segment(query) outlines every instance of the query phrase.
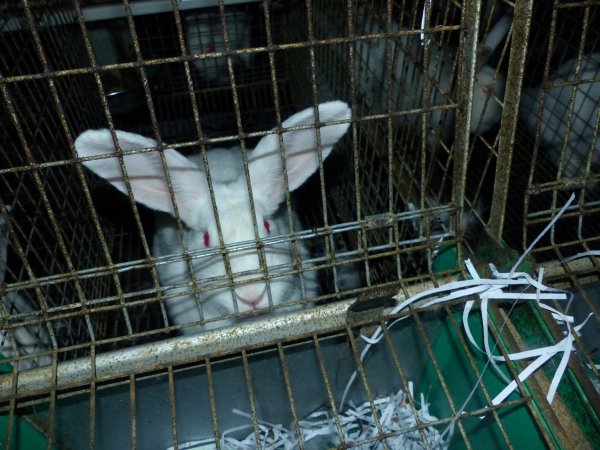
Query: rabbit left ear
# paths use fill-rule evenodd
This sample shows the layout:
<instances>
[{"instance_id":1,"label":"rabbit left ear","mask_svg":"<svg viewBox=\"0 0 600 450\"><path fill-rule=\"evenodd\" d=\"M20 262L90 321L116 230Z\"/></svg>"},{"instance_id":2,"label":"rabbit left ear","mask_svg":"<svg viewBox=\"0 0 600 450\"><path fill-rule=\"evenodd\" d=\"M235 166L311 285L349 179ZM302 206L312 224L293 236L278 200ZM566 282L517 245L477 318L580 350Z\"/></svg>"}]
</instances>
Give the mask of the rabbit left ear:
<instances>
[{"instance_id":1,"label":"rabbit left ear","mask_svg":"<svg viewBox=\"0 0 600 450\"><path fill-rule=\"evenodd\" d=\"M311 128L293 131L284 131L282 135L285 152L288 185L291 192L303 184L309 176L319 168L319 161L317 149L317 138L314 108L310 107L292 116L282 123L283 128L311 126ZM250 178L254 195L274 210L282 202L285 192L285 187L281 159L280 143L278 134L272 134L262 138L251 155L249 163ZM350 123L333 124L319 128L320 140L323 160L329 155L337 142L347 131ZM319 119L320 123L350 119L351 111L346 103L338 101L319 104Z\"/></svg>"},{"instance_id":2,"label":"rabbit left ear","mask_svg":"<svg viewBox=\"0 0 600 450\"><path fill-rule=\"evenodd\" d=\"M147 151L128 155L123 157L127 177L135 200L153 209L174 215L174 209L161 158L157 151ZM208 198L208 188L204 174L189 159L172 149L165 149L164 154L180 216L185 223L192 228L200 228L201 213ZM109 129L101 130L87 130L76 139L74 145L79 156L86 157L105 155L111 155L113 157L83 161L86 167L109 182L126 196L128 192L120 162L116 154L115 144ZM122 151L156 147L156 141L136 134L116 130L117 143Z\"/></svg>"}]
</instances>

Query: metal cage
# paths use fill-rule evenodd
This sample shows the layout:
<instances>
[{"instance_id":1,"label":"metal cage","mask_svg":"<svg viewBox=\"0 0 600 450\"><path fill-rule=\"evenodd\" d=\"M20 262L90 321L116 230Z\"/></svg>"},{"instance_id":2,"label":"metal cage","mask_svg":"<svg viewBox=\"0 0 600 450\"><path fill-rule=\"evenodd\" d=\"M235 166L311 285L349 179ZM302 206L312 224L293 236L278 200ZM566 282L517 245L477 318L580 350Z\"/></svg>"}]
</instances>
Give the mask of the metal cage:
<instances>
[{"instance_id":1,"label":"metal cage","mask_svg":"<svg viewBox=\"0 0 600 450\"><path fill-rule=\"evenodd\" d=\"M600 142L600 2L347 0L186 1L12 0L0 5L0 321L1 325L0 432L4 448L268 448L268 423L289 429L294 448L397 448L402 438L419 448L594 448L600 445L598 238ZM470 276L463 259L508 269L533 244L520 270L545 274L544 282L573 293L572 315L577 323L590 318L577 337L557 399L550 406L545 397L552 369L517 383L521 393L491 407L500 383L483 356L464 338L462 302L391 312L403 300ZM215 231L198 230L196 242L186 242L190 227L178 197L177 169L169 159L174 151L195 161L207 184L208 215L221 215L215 189L222 176L210 165L218 147L238 156L240 180L252 217L234 217L254 232L248 240L231 240L218 219ZM516 378L525 365L506 355L563 338L558 324L538 305L503 302L489 309L490 332L506 364L506 377ZM254 147L274 141L284 186L279 214L290 229L270 234L272 216L258 215L257 182L250 172ZM174 249L157 252L162 216L142 203L131 160L153 154L171 206ZM315 173L292 187L288 135L314 136ZM413 425L386 429L379 399L400 392ZM354 405L363 404L374 431L369 435L348 435L341 398ZM86 130L106 129L113 155L82 155L76 142ZM264 282L265 305L247 311L236 288ZM331 433L309 440L303 430L315 411L326 411ZM232 309L210 317L203 299L228 291ZM338 99L348 104L349 116L328 118L319 105ZM198 314L179 320L171 306L181 297L192 299ZM275 299L274 285L289 278L297 281L293 295ZM94 161L113 161L117 176L93 175ZM162 268L181 263L189 275L183 280L169 280ZM346 127L330 156L324 138L335 127ZM283 249L291 258L279 266L269 266L267 254ZM223 273L207 274L196 268L217 257ZM149 138L127 147L120 129ZM232 262L250 252L258 263L241 269ZM380 326L382 340L376 346L362 339ZM572 192L577 199L552 223ZM247 437L246 447L235 447L229 439ZM308 123L288 122L308 110ZM123 177L121 192L113 187L115 177ZM535 239L552 222L551 231Z\"/></svg>"}]
</instances>

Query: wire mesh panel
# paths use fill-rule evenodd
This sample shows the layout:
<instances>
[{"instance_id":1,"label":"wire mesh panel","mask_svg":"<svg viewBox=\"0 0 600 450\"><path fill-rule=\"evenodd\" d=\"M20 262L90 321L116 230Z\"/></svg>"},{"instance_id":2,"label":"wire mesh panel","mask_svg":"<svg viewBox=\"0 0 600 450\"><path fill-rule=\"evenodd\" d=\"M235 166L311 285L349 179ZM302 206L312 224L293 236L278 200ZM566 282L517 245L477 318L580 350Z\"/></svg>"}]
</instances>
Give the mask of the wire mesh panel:
<instances>
[{"instance_id":1,"label":"wire mesh panel","mask_svg":"<svg viewBox=\"0 0 600 450\"><path fill-rule=\"evenodd\" d=\"M569 261L569 257L596 249L598 244L598 156L600 152L598 137L600 85L600 27L600 4L564 6L557 2L550 8L536 7L533 12L523 91L520 108L513 178L513 192L525 192L523 199L524 219L505 230L506 239L516 245L529 246L542 229L547 226L572 193L576 195L575 200L546 236L535 245L534 253L536 260L544 262L556 277L555 281L575 292L573 305L565 309L580 318L591 314L588 324L590 328L581 337L579 344L582 358L591 372L591 378L597 383L598 373L594 355L597 346L592 337L600 325L598 318L598 298L595 292L597 281L597 262L594 257Z\"/></svg>"},{"instance_id":2,"label":"wire mesh panel","mask_svg":"<svg viewBox=\"0 0 600 450\"><path fill-rule=\"evenodd\" d=\"M148 210L132 208L132 203L95 178L87 185L72 163L74 138L83 130L109 125L151 135L154 130L171 142L189 142L197 139L217 135L227 143L229 133L267 130L274 124L273 85L276 89L280 114L289 115L290 105L284 73L272 86L266 56L247 53L238 65L234 56L233 75L239 82L234 91L229 83L227 59L223 54L223 33L216 33L214 19L219 17L218 8L186 12L176 17L171 13L82 22L83 16L94 19L96 10L36 6L14 9L6 22L3 75L14 80L3 85L7 147L24 147L22 152L4 152L4 183L7 196L3 197L6 228L4 237L10 237L6 281L32 300L20 300L9 316L28 302L54 315L45 325L81 346L97 339L115 345L130 345L132 341L121 341L119 336L137 334L164 326L165 313L156 296L160 291L151 251L154 217ZM264 18L252 4L233 8L225 14L234 29L238 21L244 30L243 47L265 45ZM201 37L212 32L218 57L187 62L171 60L182 54L181 45ZM41 76L44 65L48 70L64 72L55 79ZM204 57L205 51L190 44L189 54ZM47 164L58 163L42 169L24 169L29 164ZM159 62L137 68L136 58ZM96 305L88 317L85 304L89 299ZM248 136L248 145L257 143L259 137ZM89 65L97 64L104 69L93 72ZM212 68L199 74L205 62ZM65 341L52 345L64 350ZM188 24L181 28L182 16Z\"/></svg>"},{"instance_id":3,"label":"wire mesh panel","mask_svg":"<svg viewBox=\"0 0 600 450\"><path fill-rule=\"evenodd\" d=\"M523 146L523 154L534 155L526 183L521 185L526 191L524 207L526 218L522 234L523 245L528 245L572 191L578 195L577 202L569 211L565 218L557 223L550 240L539 246L540 259L560 259L596 247L597 229L597 171L599 148L598 139L598 120L600 33L598 25L600 6L596 4L567 8L557 4L552 8L536 10L532 20L531 47L528 53L527 68L520 114L523 132L520 142Z\"/></svg>"},{"instance_id":4,"label":"wire mesh panel","mask_svg":"<svg viewBox=\"0 0 600 450\"><path fill-rule=\"evenodd\" d=\"M355 160L346 162L339 174L340 180L328 192L334 214L348 221L386 214L391 218L399 211L406 211L413 207L417 209L446 205L450 198L451 187L448 160L442 156L440 177L436 181L442 180L442 185L430 186L427 182L421 183L423 177L432 177L430 161L425 162L421 154L419 141L416 137L420 100L411 105L401 100L406 94L395 89L388 106L385 85L387 71L383 70L385 59L392 56L385 54L386 41L398 62L392 73L391 85L420 92L423 88L423 73L415 71L423 55L419 51L420 46L414 47L418 54L402 59L407 50L403 40L406 36L397 38L402 45L395 46L396 37L387 39L383 33L387 17L392 21L392 32L408 32L417 25L405 17L397 5L387 14L383 3L364 2L352 5L345 13L344 21L339 20L339 5L328 3L316 3L310 15L298 13L297 40L308 39L324 40L330 44L298 52L293 64L293 76L300 89L304 89L303 97L321 95L354 99L354 115L359 119L353 130L355 134L354 148ZM401 242L433 233L428 224L438 216L451 217L444 224L455 226L453 213L436 211L424 218L422 230L420 220L400 223L397 232L383 229L350 236L351 245L359 250L371 249L369 262L365 267L368 283L378 284L397 279L399 275L406 277L420 274L428 266L422 259L428 250L415 253L407 250ZM397 77L408 70L413 71L403 83L398 83ZM446 72L455 73L455 66L443 68ZM307 77L314 80L312 85L301 80ZM352 203L346 201L350 194L357 200ZM429 173L422 174L420 169L426 166ZM408 108L414 108L411 114L405 115ZM414 30L410 36L411 41L417 34ZM445 85L446 94L453 88ZM427 146L425 151L438 151ZM400 23L405 26L405 30L399 30ZM371 58L371 64L364 59Z\"/></svg>"},{"instance_id":5,"label":"wire mesh panel","mask_svg":"<svg viewBox=\"0 0 600 450\"><path fill-rule=\"evenodd\" d=\"M569 332L582 354L571 359L560 398L565 414L548 409L544 393L551 370L500 403L492 401L502 379L514 379L523 367L508 356L536 343L560 341L560 332L548 313L530 305L493 307L475 327L491 331L507 369L491 376L485 357L473 349L474 336L463 335L475 291L461 305L389 312L403 300L475 274L462 260L474 253L481 267L488 262L483 227L489 219L493 236L519 248L527 245L562 204L565 189L576 186L582 195L533 255L546 261L550 248L563 256L594 247L595 145L598 129L595 62L597 5L555 5L553 10L531 2L293 1L233 2L196 0L187 2L11 2L0 7L0 161L0 265L3 372L0 381L0 421L5 447L43 445L49 448L204 448L377 448L517 447L523 438L544 448L568 443L567 428L580 443L596 445L598 400L591 382L598 378L594 333ZM593 261L582 276L550 266L550 279L581 298L576 321L599 317L592 280L598 273ZM559 113L564 95L570 99L569 128L549 125ZM580 120L585 108L595 108L596 122ZM548 129L559 135L562 147L547 144ZM592 138L583 158L573 145ZM580 46L570 33L584 36Z\"/></svg>"},{"instance_id":6,"label":"wire mesh panel","mask_svg":"<svg viewBox=\"0 0 600 450\"><path fill-rule=\"evenodd\" d=\"M365 120L344 103L326 103L337 98L348 98L347 81L343 91L332 89L327 67L350 67L345 59L334 65L327 57L347 58L349 45L345 28L321 37L324 25L331 19L324 3L308 15L301 3L287 11L276 4L270 9L253 3L143 15L125 5L110 19L100 14L98 7L16 7L5 31L5 101L7 117L7 135L28 149L6 161L5 184L12 190L14 176L34 177L30 187L15 192L30 197L37 191L44 206L20 204L6 196L5 222L10 239L8 270L22 270L8 281L10 291L34 292L40 284L53 289L74 289L63 295L40 293L32 300L50 334L60 333L78 349L88 345L129 346L143 336L165 337L173 326L202 325L207 320L254 314L259 297L272 311L294 302L301 307L359 292L361 287L394 283L400 277L418 277L430 268L437 240L447 234L454 209L431 199L438 208L421 221L415 211L426 205L418 198L434 188L436 197L452 198L448 158L440 161L444 182L433 188L421 188L415 170L431 166L428 160L417 161L408 148L394 158L394 171L386 170L385 153L374 149L392 139L404 139L402 120L384 132L386 119ZM273 149L273 163L253 157L278 141L271 127L315 127L317 120L326 124L319 133L298 131L284 134L283 143L291 148L288 164L306 159L293 153L305 139L314 139L318 164L310 169L301 162L299 176L292 166L281 182L286 189L273 204L261 200L260 182L274 175L266 170L272 164L281 165ZM17 258L19 217L27 208L42 214L32 231L44 230L45 245L63 254L41 258L51 266L26 272L27 254ZM141 192L147 186L131 164L156 167L158 173L144 176L162 180L165 199L207 184L208 189L188 200L204 202L191 216L168 201L162 207ZM200 178L184 188L176 160L196 154L190 165ZM94 158L117 151L135 152L156 147L162 151L108 160ZM22 45L31 45L30 63L13 64ZM33 112L24 94L46 102L29 120L20 117ZM51 119L55 124L37 134L25 126L28 120L37 125ZM316 48L301 44L309 38L327 40ZM63 341L50 345L60 350L59 359L68 359ZM363 21L364 8L357 6L356 17L346 24ZM71 198L72 205L51 205L54 196L57 202ZM42 165L46 181L30 163ZM29 146L45 150L29 157ZM441 214L442 226L429 226ZM218 292L230 298L210 301ZM229 214L222 209L225 202L233 205ZM25 246L36 241L22 235ZM97 260L86 255L97 248ZM232 283L250 287L226 289ZM103 290L87 290L96 282ZM174 177L159 171L162 164ZM291 283L282 294L277 287ZM164 151L167 144L174 145L176 150ZM391 112L407 106L394 104ZM92 241L79 244L78 236ZM338 149L325 161L334 145Z\"/></svg>"},{"instance_id":7,"label":"wire mesh panel","mask_svg":"<svg viewBox=\"0 0 600 450\"><path fill-rule=\"evenodd\" d=\"M358 321L335 333L310 333L301 340L279 339L275 344L202 358L200 364L172 366L168 364L162 369L117 377L100 367L94 386L76 390L58 390L48 395L39 390L36 402L17 400L10 417L15 421L26 421L45 431L49 444L65 448L80 448L91 444L99 448L173 448L179 445L231 448L262 448L268 445L277 448L329 448L340 445L375 448L385 445L413 445L417 448L446 448L449 430L454 429L453 448L488 445L492 448L527 445L537 448L552 447L555 442L568 448L571 442L594 448L598 433L584 422L591 405L566 398L570 416L557 418L559 411L550 411L550 417L540 417L527 398L513 398L493 408L488 406L501 384L496 376L487 372L485 358L462 340L461 315L446 309L413 314L391 328L381 322ZM366 345L358 335L373 326L383 326L383 340L363 358ZM225 343L231 336L220 334L221 342ZM570 427L567 434L557 423ZM527 317L527 309L518 312ZM577 384L576 377L567 382ZM455 422L459 409L461 418ZM212 344L201 340L197 344Z\"/></svg>"}]
</instances>

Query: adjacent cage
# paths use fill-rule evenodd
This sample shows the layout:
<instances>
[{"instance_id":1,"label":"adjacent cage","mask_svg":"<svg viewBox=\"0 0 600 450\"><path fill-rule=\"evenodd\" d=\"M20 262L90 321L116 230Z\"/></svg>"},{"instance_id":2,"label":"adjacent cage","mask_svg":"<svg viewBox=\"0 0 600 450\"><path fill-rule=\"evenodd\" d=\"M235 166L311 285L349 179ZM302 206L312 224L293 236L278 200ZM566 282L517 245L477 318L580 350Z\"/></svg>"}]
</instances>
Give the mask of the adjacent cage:
<instances>
[{"instance_id":1,"label":"adjacent cage","mask_svg":"<svg viewBox=\"0 0 600 450\"><path fill-rule=\"evenodd\" d=\"M596 253L600 150L600 2L485 1L311 0L218 1L42 1L12 1L0 6L0 272L1 316L0 435L5 448L507 448L597 448L600 444L598 260ZM541 295L539 285L513 288L510 299L490 306L475 292L448 303L415 303L403 311L393 308L409 298L442 298L456 280L490 276L488 262L516 277L521 270L552 286L572 293L572 302L518 302ZM528 379L518 377L528 363L511 356L522 351L572 341L576 351L566 350ZM497 371L475 344L493 338L492 352L505 364ZM550 224L573 191L577 197L538 242L535 238ZM546 394L557 370L565 371L551 405ZM494 397L513 378L519 390L498 403ZM569 328L556 319L561 313L574 316ZM534 243L528 257L517 267L514 262Z\"/></svg>"}]
</instances>

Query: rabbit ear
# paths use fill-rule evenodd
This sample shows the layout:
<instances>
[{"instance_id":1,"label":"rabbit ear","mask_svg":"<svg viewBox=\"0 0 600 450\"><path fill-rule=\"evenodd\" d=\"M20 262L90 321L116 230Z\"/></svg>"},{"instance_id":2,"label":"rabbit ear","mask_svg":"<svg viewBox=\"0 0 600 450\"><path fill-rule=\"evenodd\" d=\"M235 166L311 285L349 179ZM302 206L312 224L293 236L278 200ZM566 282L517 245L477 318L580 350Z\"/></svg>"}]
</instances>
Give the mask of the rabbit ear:
<instances>
[{"instance_id":1,"label":"rabbit ear","mask_svg":"<svg viewBox=\"0 0 600 450\"><path fill-rule=\"evenodd\" d=\"M311 128L283 133L289 189L292 191L302 185L310 175L319 168L319 160L317 150L317 141L314 108L310 107L292 116L282 123L283 128L302 126L313 126ZM278 134L272 134L262 138L255 149L251 154L249 168L253 192L258 197L274 210L283 200L285 192L280 150L280 143ZM328 156L336 143L346 132L349 126L348 122L319 128L323 160ZM347 104L341 101L334 101L319 105L319 119L321 123L332 121L346 120L351 117L351 111Z\"/></svg>"},{"instance_id":2,"label":"rabbit ear","mask_svg":"<svg viewBox=\"0 0 600 450\"><path fill-rule=\"evenodd\" d=\"M209 197L205 175L194 163L173 149L165 149L164 153L181 219L192 228L201 228L201 214L204 204ZM124 156L125 167L135 200L153 209L169 213L174 216L174 209L161 158L157 151L149 151ZM115 145L109 129L87 130L75 140L75 148L79 156L86 157L115 154ZM119 159L114 157L86 161L82 162L87 168L108 181L120 191L127 195L127 190ZM156 147L156 141L136 134L120 131L115 131L121 151Z\"/></svg>"}]
</instances>

